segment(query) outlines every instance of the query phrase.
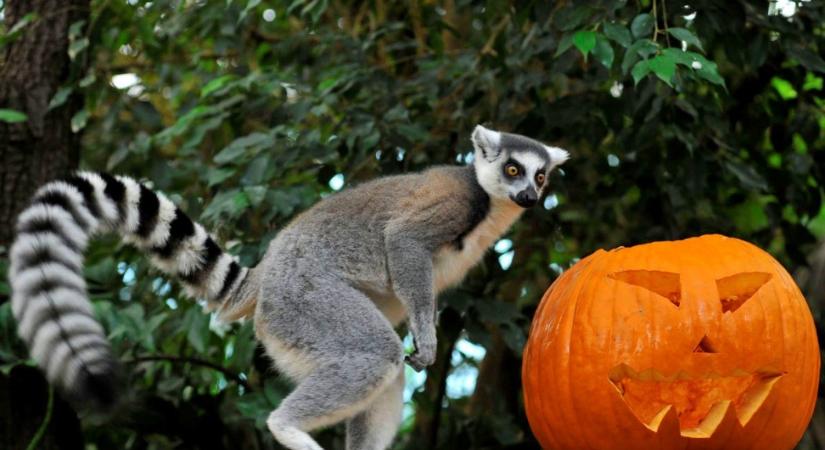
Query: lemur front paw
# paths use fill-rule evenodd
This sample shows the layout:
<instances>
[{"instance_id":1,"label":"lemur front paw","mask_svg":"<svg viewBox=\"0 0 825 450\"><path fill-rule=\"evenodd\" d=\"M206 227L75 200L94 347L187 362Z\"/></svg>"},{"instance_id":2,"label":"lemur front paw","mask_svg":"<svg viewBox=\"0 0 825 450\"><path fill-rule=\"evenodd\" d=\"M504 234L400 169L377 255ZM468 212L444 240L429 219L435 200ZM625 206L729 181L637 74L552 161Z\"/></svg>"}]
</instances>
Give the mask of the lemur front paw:
<instances>
[{"instance_id":1,"label":"lemur front paw","mask_svg":"<svg viewBox=\"0 0 825 450\"><path fill-rule=\"evenodd\" d=\"M433 336L420 340L414 338L415 350L412 354L405 357L405 362L409 364L412 368L418 372L431 365L435 362L437 342L433 332Z\"/></svg>"}]
</instances>

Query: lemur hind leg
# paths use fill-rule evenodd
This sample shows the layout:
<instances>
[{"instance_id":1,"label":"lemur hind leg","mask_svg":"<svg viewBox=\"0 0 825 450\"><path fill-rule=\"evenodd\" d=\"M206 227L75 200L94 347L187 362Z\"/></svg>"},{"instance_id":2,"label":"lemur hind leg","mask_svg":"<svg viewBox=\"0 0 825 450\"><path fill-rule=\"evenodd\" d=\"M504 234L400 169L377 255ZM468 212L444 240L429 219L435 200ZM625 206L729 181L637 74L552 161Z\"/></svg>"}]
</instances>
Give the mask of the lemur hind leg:
<instances>
[{"instance_id":1,"label":"lemur hind leg","mask_svg":"<svg viewBox=\"0 0 825 450\"><path fill-rule=\"evenodd\" d=\"M346 449L351 450L384 450L390 446L402 419L404 378L404 369L402 366L395 379L365 410L358 414L347 422L347 428Z\"/></svg>"},{"instance_id":2,"label":"lemur hind leg","mask_svg":"<svg viewBox=\"0 0 825 450\"><path fill-rule=\"evenodd\" d=\"M365 295L347 285L335 283L301 291L285 288L269 290L280 294L269 298L265 295L256 312L256 332L281 370L297 382L297 386L268 417L267 426L277 441L291 450L317 450L322 448L309 436L308 432L346 420L360 413L371 404L395 381L403 367L403 349L400 339L388 321Z\"/></svg>"}]
</instances>

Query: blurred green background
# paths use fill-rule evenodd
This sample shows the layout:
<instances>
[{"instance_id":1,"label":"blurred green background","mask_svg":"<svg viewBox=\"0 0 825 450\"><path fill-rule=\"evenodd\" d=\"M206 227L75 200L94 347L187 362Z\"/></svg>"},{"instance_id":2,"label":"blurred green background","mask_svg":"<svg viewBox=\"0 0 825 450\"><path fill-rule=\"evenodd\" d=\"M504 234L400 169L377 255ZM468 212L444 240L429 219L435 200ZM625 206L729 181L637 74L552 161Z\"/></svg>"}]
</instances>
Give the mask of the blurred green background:
<instances>
[{"instance_id":1,"label":"blurred green background","mask_svg":"<svg viewBox=\"0 0 825 450\"><path fill-rule=\"evenodd\" d=\"M539 448L529 430L521 401L520 356L534 311L545 289L564 269L596 249L714 232L740 237L767 249L798 277L820 328L825 308L825 250L816 243L825 235L825 90L825 3L818 1L559 1L377 0L362 2L339 0L8 0L1 2L0 71L1 246L9 244L14 214L38 183L78 167L122 173L148 180L217 234L226 247L248 265L256 264L271 238L296 214L333 191L379 176L418 170L434 164L464 164L472 150L468 135L476 124L527 135L569 149L573 158L551 178L552 192L496 245L462 285L441 297L439 361L422 375L408 370L405 418L394 449ZM265 429L264 419L290 389L255 344L250 324L221 326L182 293L176 282L158 276L138 253L110 236L96 241L87 255L89 290L124 367L126 407L109 419L75 412L57 396L50 403L48 389L16 338L4 276L0 291L0 447L113 449L278 448ZM825 412L819 407L799 449L825 449ZM343 448L343 428L338 426L316 434L326 448ZM0 247L0 272L8 265L4 247ZM28 48L46 49L33 60Z\"/></svg>"}]
</instances>

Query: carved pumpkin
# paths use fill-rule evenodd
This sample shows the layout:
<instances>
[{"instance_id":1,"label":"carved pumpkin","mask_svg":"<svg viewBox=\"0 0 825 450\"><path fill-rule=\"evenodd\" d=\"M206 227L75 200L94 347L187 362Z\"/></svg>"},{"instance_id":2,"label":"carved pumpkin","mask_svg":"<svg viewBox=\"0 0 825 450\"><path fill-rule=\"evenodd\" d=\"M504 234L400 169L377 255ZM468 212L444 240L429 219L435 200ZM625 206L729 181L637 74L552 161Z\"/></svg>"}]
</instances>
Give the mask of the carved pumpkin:
<instances>
[{"instance_id":1,"label":"carved pumpkin","mask_svg":"<svg viewBox=\"0 0 825 450\"><path fill-rule=\"evenodd\" d=\"M531 428L544 449L791 449L799 441L812 415L819 380L820 356L813 320L803 296L788 273L771 256L747 242L718 235L709 235L680 241L653 243L608 251L599 250L569 269L548 289L535 316L523 361L524 401Z\"/></svg>"}]
</instances>

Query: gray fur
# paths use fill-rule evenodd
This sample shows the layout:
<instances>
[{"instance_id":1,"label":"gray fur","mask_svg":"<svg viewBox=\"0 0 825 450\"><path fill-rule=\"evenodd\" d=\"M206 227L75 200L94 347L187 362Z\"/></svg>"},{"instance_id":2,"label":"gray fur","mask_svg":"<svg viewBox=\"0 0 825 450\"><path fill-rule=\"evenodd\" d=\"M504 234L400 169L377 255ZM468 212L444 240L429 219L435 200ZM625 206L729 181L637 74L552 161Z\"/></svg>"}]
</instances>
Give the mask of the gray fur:
<instances>
[{"instance_id":1,"label":"gray fur","mask_svg":"<svg viewBox=\"0 0 825 450\"><path fill-rule=\"evenodd\" d=\"M260 264L253 269L239 268L233 258L221 252L199 224L193 224L162 195L158 211L143 203L153 195L129 178L90 174L80 175L92 185L91 191L82 184L53 183L43 189L60 191L65 205L52 205L37 196L33 207L21 217L20 236L12 251L11 280L15 314L22 324L21 334L39 353L36 358L52 380L67 387L81 383L91 385L110 375L108 342L102 341L102 330L91 318L79 265L87 237L99 231L120 231L126 239L153 254L153 262L165 272L180 276L193 295L206 298L225 320L253 316L256 334L279 370L298 385L269 417L266 424L276 439L288 449L321 449L307 432L346 420L348 449L384 449L392 442L401 418L404 360L418 371L433 363L436 357L435 300L439 292L458 282L524 211L514 201L527 191L542 193L547 184L536 185L535 174L548 172L568 158L566 152L520 136L500 133L477 126L471 138L477 154L473 165L464 167L436 167L420 173L382 178L328 197L299 216L276 236ZM395 327L406 319L416 350L406 357ZM43 343L63 336L70 325L78 336L51 351ZM519 177L505 176L504 166L516 162L525 170ZM112 186L126 189L121 202L113 200ZM70 378L57 374L62 366L75 368ZM50 243L61 244L39 256L34 252ZM85 373L76 367L85 365L81 355L92 355ZM103 372L94 372L95 359L103 361ZM54 282L44 284L38 276L40 270ZM72 342L90 349L84 353L72 348ZM58 317L46 320L48 308Z\"/></svg>"},{"instance_id":2,"label":"gray fur","mask_svg":"<svg viewBox=\"0 0 825 450\"><path fill-rule=\"evenodd\" d=\"M551 163L551 159L550 155L547 151L545 145L535 140L524 136L507 133L501 133L500 143L501 147L506 148L509 152L528 153L532 154L542 159L547 166Z\"/></svg>"},{"instance_id":3,"label":"gray fur","mask_svg":"<svg viewBox=\"0 0 825 450\"><path fill-rule=\"evenodd\" d=\"M435 298L439 291L460 280L468 270L523 211L498 189L487 189L480 181L480 171L500 173L503 162L525 152L542 152L542 169L548 172L563 161L554 160L543 145L517 135L497 136L488 130L478 131L473 136L477 157L474 166L433 168L422 173L382 178L329 197L295 219L271 243L262 263L254 270L262 282L255 317L257 334L278 367L298 383L298 387L270 417L268 424L275 437L288 448L319 448L305 432L348 417L348 448L386 448L398 425L401 403L397 379L402 356L400 340L392 328L406 318L417 349L406 360L418 371L434 362L436 349ZM483 182L503 184L506 192L511 181L498 177Z\"/></svg>"}]
</instances>

